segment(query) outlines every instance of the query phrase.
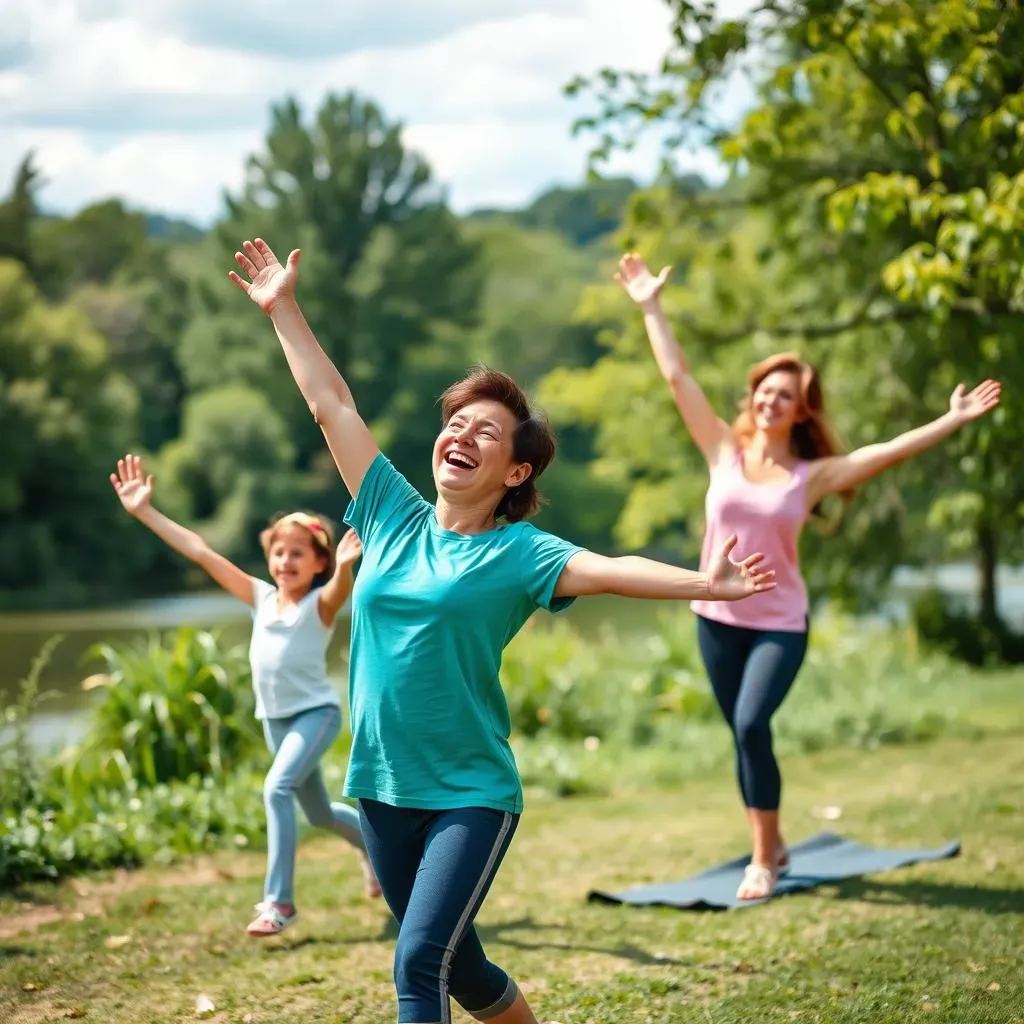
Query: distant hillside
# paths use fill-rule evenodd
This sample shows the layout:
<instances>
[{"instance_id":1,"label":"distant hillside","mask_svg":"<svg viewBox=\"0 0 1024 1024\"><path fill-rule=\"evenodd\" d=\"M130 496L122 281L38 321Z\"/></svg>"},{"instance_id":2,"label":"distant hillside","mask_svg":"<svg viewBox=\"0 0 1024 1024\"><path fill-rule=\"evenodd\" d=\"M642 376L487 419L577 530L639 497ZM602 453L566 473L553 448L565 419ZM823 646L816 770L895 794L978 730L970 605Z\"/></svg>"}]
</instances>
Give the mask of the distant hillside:
<instances>
[{"instance_id":1,"label":"distant hillside","mask_svg":"<svg viewBox=\"0 0 1024 1024\"><path fill-rule=\"evenodd\" d=\"M206 234L205 230L184 219L168 217L162 214L144 212L147 233L149 237L161 239L170 242L188 242L197 240Z\"/></svg>"},{"instance_id":2,"label":"distant hillside","mask_svg":"<svg viewBox=\"0 0 1024 1024\"><path fill-rule=\"evenodd\" d=\"M578 246L583 247L615 230L621 224L626 204L630 196L640 186L631 178L611 178L573 187L557 187L543 192L524 209L483 208L472 212L469 219L482 220L507 219L520 226L557 232Z\"/></svg>"},{"instance_id":3,"label":"distant hillside","mask_svg":"<svg viewBox=\"0 0 1024 1024\"><path fill-rule=\"evenodd\" d=\"M504 219L523 227L557 232L578 247L584 247L616 230L623 223L626 207L632 194L645 186L631 178L621 177L589 181L575 187L557 187L544 191L523 209L483 208L472 212L468 219L482 221ZM698 175L685 175L678 178L677 185L684 193L700 192L708 186Z\"/></svg>"}]
</instances>

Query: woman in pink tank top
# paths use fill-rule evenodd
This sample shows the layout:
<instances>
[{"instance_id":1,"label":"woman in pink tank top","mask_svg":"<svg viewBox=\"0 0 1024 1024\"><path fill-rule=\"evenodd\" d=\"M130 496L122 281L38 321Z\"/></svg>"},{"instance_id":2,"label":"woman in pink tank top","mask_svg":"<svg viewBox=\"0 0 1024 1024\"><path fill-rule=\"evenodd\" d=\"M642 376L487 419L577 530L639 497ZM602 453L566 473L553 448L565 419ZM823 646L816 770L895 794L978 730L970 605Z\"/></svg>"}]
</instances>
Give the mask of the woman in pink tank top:
<instances>
[{"instance_id":1,"label":"woman in pink tank top","mask_svg":"<svg viewBox=\"0 0 1024 1024\"><path fill-rule=\"evenodd\" d=\"M654 276L636 254L622 258L616 278L641 309L652 351L690 434L706 459L710 471L702 562L730 535L737 535L739 552L761 551L775 569L776 589L735 605L694 601L700 650L714 694L733 734L739 785L753 837L752 856L737 895L741 899L761 899L773 894L779 874L788 867L788 853L779 828L781 778L772 747L771 718L788 693L806 653L809 614L807 593L798 563L798 540L804 524L830 494L851 498L855 487L886 469L933 446L998 404L1001 385L987 380L966 395L961 384L953 393L948 411L930 423L889 440L841 455L826 418L822 389L816 370L793 353L772 356L750 370L747 393L739 415L731 426L716 415L691 372L658 300L670 267Z\"/></svg>"}]
</instances>

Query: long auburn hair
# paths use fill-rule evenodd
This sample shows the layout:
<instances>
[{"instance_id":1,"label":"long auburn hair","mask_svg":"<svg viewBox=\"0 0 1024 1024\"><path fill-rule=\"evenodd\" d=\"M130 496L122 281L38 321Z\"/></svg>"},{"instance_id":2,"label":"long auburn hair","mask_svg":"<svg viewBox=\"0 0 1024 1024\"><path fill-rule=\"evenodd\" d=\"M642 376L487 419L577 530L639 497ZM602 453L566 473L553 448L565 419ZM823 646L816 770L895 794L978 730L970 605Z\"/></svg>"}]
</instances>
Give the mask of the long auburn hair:
<instances>
[{"instance_id":1,"label":"long auburn hair","mask_svg":"<svg viewBox=\"0 0 1024 1024\"><path fill-rule=\"evenodd\" d=\"M749 444L756 430L752 409L753 395L762 382L773 373L779 371L793 373L798 379L801 418L793 425L790 437L790 451L799 458L808 461L841 454L843 449L836 437L826 412L824 394L819 374L814 366L804 360L797 353L785 352L772 355L752 367L748 373L747 390L740 404L740 411L732 426L734 437L741 450ZM851 489L840 493L844 503L851 502L855 492ZM824 516L820 502L812 511L813 515Z\"/></svg>"}]
</instances>

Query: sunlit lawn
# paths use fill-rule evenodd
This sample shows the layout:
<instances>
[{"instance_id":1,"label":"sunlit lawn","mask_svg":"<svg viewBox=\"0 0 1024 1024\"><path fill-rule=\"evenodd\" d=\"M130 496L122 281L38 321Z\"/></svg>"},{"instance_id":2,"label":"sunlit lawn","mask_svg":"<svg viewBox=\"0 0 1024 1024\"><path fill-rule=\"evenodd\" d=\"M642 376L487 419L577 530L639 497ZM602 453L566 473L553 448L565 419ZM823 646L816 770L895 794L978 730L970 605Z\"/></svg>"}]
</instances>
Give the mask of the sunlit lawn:
<instances>
[{"instance_id":1,"label":"sunlit lawn","mask_svg":"<svg viewBox=\"0 0 1024 1024\"><path fill-rule=\"evenodd\" d=\"M794 841L824 827L814 810L824 804L842 807L838 829L863 841L918 847L961 837L962 856L783 899L764 907L719 914L614 908L586 903L587 890L682 877L744 850L744 830L727 770L680 789L561 801L534 798L480 921L490 954L515 974L543 1017L568 1022L686 1021L1024 1021L1024 735L1017 731L983 740L952 739L876 752L832 752L788 762L786 795L790 838ZM5 1024L83 1018L113 1024L194 1020L198 995L210 997L217 1021L355 1021L373 1024L395 1020L390 974L394 935L383 905L362 900L355 860L333 840L319 837L302 846L299 893L303 920L284 936L259 945L242 934L261 884L262 856L246 852L117 878L93 878L27 892L1 904L0 1018Z\"/></svg>"}]
</instances>

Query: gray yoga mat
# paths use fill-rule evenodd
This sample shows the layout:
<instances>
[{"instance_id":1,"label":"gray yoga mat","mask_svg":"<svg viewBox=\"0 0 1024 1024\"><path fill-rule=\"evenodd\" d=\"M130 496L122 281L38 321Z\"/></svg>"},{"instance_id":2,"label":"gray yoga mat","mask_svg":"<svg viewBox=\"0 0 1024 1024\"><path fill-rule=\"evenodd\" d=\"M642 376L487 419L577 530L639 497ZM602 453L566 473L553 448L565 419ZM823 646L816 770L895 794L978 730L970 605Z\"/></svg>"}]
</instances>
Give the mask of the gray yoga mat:
<instances>
[{"instance_id":1,"label":"gray yoga mat","mask_svg":"<svg viewBox=\"0 0 1024 1024\"><path fill-rule=\"evenodd\" d=\"M928 850L885 850L862 845L830 832L823 832L790 848L790 868L779 880L775 896L779 896L811 889L821 885L889 870L922 861L931 861L955 857L960 851L960 841L953 841L941 847ZM736 892L750 858L748 854L679 882L640 886L617 893L590 891L588 901L639 906L659 906L690 910L726 910L758 905L766 901L739 901Z\"/></svg>"}]
</instances>

